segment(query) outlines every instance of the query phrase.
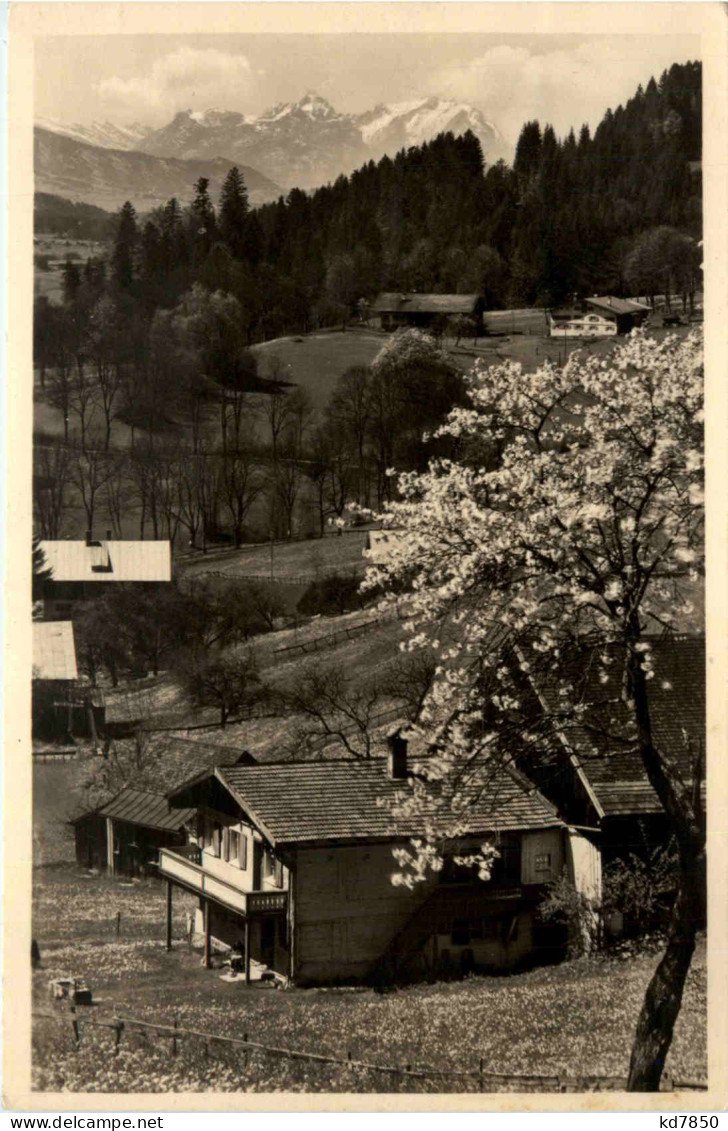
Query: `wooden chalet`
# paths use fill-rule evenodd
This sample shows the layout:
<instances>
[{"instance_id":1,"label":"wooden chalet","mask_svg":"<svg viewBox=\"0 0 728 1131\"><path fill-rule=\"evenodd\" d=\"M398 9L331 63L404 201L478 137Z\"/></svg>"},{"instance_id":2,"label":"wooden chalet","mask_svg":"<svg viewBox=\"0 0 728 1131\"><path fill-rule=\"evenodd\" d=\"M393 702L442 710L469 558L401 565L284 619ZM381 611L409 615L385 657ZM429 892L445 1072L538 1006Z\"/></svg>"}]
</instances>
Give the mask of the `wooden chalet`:
<instances>
[{"instance_id":1,"label":"wooden chalet","mask_svg":"<svg viewBox=\"0 0 728 1131\"><path fill-rule=\"evenodd\" d=\"M369 308L370 315L379 315L382 329L388 332L409 327L425 330L431 329L438 319L460 316L471 318L474 324L476 336L483 336L483 321L484 301L482 297L476 294L459 295L455 294L435 294L387 292L379 294Z\"/></svg>"},{"instance_id":2,"label":"wooden chalet","mask_svg":"<svg viewBox=\"0 0 728 1131\"><path fill-rule=\"evenodd\" d=\"M391 738L389 756L358 760L217 767L168 795L171 807L197 811L197 829L186 848L162 848L158 870L168 883L168 945L174 886L199 897L198 927L204 935L206 960L209 965L212 941L243 946L248 978L252 959L297 984L386 979L408 968L418 973L481 968L507 969L560 954L564 940L539 920L537 910L547 884L567 870L580 891L597 896L601 888L599 851L575 829L567 827L550 804L519 776L502 771L479 792L467 814L467 825L450 844L442 871L413 887L393 885L391 877L397 866L391 850L424 830L425 817L394 818L390 803L413 788L414 774L424 771L428 758L408 758L406 742L399 733ZM492 836L500 852L489 881L474 880L474 868L461 868L454 859Z\"/></svg>"},{"instance_id":3,"label":"wooden chalet","mask_svg":"<svg viewBox=\"0 0 728 1131\"><path fill-rule=\"evenodd\" d=\"M63 620L71 615L76 603L102 595L109 586L121 582L165 583L171 581L171 553L169 541L111 540L109 531L104 541L94 539L90 530L84 540L48 540L39 542L47 565L53 573L43 586L43 615L46 620Z\"/></svg>"},{"instance_id":4,"label":"wooden chalet","mask_svg":"<svg viewBox=\"0 0 728 1131\"><path fill-rule=\"evenodd\" d=\"M617 324L615 320L594 312L585 313L581 311L567 310L548 311L547 319L550 337L560 339L581 338L588 339L610 337L617 334Z\"/></svg>"},{"instance_id":5,"label":"wooden chalet","mask_svg":"<svg viewBox=\"0 0 728 1131\"><path fill-rule=\"evenodd\" d=\"M641 326L650 314L650 308L640 303L612 296L593 296L583 300L585 309L593 312L605 319L614 322L617 334L626 334L635 328Z\"/></svg>"}]
</instances>

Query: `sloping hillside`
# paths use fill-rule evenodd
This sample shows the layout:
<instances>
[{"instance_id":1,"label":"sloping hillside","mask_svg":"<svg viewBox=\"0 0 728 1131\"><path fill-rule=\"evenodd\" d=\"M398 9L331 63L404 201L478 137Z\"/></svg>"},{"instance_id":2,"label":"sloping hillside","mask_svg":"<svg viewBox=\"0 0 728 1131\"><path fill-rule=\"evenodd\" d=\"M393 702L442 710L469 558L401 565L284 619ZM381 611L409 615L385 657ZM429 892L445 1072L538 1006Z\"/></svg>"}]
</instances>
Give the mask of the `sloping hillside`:
<instances>
[{"instance_id":1,"label":"sloping hillside","mask_svg":"<svg viewBox=\"0 0 728 1131\"><path fill-rule=\"evenodd\" d=\"M183 160L157 157L135 151L124 151L98 147L37 127L34 133L35 190L91 204L114 211L129 199L140 212L164 203L174 196L185 202L192 197L194 183L201 177L209 178L211 195L216 198L232 163L224 158ZM273 200L282 193L279 186L248 165L241 168L251 203L257 205Z\"/></svg>"}]
</instances>

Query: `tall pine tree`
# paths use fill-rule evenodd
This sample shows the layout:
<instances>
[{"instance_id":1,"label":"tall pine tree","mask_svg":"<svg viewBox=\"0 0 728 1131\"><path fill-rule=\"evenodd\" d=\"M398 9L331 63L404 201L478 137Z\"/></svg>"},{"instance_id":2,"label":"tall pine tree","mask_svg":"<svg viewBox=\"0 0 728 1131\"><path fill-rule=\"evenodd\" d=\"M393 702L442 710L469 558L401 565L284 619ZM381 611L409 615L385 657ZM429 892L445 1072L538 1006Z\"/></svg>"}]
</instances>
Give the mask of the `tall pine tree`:
<instances>
[{"instance_id":1,"label":"tall pine tree","mask_svg":"<svg viewBox=\"0 0 728 1131\"><path fill-rule=\"evenodd\" d=\"M112 258L112 279L115 286L122 291L131 292L134 286L136 270L136 253L139 237L135 209L128 200L120 210L116 238Z\"/></svg>"},{"instance_id":2,"label":"tall pine tree","mask_svg":"<svg viewBox=\"0 0 728 1131\"><path fill-rule=\"evenodd\" d=\"M222 187L219 210L219 236L226 244L232 255L239 259L246 258L246 232L249 222L249 206L247 190L242 175L237 167L233 167L229 172Z\"/></svg>"}]
</instances>

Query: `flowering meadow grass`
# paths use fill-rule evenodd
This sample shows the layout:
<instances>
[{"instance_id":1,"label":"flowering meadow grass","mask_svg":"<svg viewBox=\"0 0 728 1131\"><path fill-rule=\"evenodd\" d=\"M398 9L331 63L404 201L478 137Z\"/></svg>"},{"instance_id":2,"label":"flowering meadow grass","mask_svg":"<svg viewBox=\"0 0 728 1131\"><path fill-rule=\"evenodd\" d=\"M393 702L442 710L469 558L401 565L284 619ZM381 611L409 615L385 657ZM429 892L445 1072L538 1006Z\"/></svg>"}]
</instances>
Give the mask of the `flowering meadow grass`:
<instances>
[{"instance_id":1,"label":"flowering meadow grass","mask_svg":"<svg viewBox=\"0 0 728 1131\"><path fill-rule=\"evenodd\" d=\"M659 956L583 959L508 977L473 977L464 981L412 987L385 994L350 988L274 990L263 985L221 981L219 970L203 970L199 952L181 941L184 907L178 897L174 949L167 954L162 943L163 893L160 884L126 889L99 878L86 881L55 869L39 883L38 909L56 907L55 918L36 921L43 966L34 975L37 1010L51 1017L34 1021L34 1087L40 1091L143 1092L216 1091L454 1092L479 1091L478 1080L398 1078L349 1066L320 1065L182 1035L174 1057L170 1036L125 1029L115 1056L113 1030L84 1024L84 1018L102 1021L123 1016L233 1037L285 1048L386 1065L477 1073L482 1057L485 1073L557 1075L626 1075L632 1035L644 991ZM690 972L667 1069L677 1079L706 1080L706 948L702 939ZM47 981L63 974L86 976L93 989L97 1007L78 1010L82 1041L76 1049L67 1008L50 1004ZM121 901L138 928L137 939L110 937L103 914ZM83 933L74 938L72 908L62 897L86 892L88 902L81 903ZM94 890L100 913L92 917Z\"/></svg>"}]
</instances>

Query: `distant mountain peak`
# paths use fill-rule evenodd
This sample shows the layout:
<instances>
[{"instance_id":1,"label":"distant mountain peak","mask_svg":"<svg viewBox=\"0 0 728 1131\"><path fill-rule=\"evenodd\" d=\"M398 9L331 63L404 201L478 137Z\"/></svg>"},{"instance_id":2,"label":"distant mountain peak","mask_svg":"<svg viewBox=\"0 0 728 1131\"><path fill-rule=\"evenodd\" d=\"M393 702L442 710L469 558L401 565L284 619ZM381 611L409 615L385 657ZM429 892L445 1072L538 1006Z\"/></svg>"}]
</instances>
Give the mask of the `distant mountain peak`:
<instances>
[{"instance_id":1,"label":"distant mountain peak","mask_svg":"<svg viewBox=\"0 0 728 1131\"><path fill-rule=\"evenodd\" d=\"M313 91L308 91L296 105L296 109L298 109L314 118L328 118L341 116L325 98Z\"/></svg>"}]
</instances>

